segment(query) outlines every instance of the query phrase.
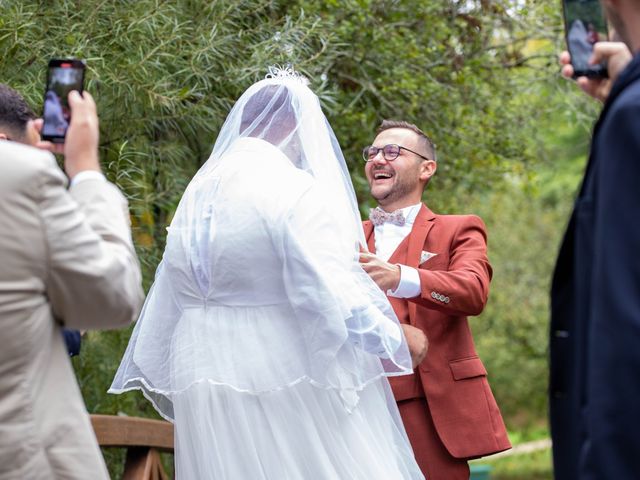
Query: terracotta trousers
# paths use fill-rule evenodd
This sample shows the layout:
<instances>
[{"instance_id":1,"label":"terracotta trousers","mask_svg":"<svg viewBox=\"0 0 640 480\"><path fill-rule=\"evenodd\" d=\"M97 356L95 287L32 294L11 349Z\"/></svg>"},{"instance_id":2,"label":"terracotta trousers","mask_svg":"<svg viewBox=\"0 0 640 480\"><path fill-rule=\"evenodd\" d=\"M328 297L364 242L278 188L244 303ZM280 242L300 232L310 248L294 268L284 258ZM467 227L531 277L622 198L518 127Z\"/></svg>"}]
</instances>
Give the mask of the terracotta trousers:
<instances>
[{"instance_id":1,"label":"terracotta trousers","mask_svg":"<svg viewBox=\"0 0 640 480\"><path fill-rule=\"evenodd\" d=\"M407 434L414 451L415 457L420 468L427 480L468 480L470 476L470 471L466 460L452 457L442 443L435 429L426 399L422 397L399 401L398 406Z\"/></svg>"}]
</instances>

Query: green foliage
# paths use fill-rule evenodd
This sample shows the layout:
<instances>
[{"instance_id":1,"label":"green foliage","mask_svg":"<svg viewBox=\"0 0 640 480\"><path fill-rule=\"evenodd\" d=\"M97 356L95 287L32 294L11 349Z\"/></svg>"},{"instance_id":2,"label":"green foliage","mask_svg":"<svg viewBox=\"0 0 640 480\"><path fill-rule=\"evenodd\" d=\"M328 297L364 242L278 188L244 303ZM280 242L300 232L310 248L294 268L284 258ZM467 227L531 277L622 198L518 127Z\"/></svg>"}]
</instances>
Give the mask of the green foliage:
<instances>
[{"instance_id":1,"label":"green foliage","mask_svg":"<svg viewBox=\"0 0 640 480\"><path fill-rule=\"evenodd\" d=\"M428 193L430 197L445 195L443 207L452 207L451 198L459 194L464 195L473 190L495 188L506 172L523 172L537 157L533 154L535 138L529 135L533 110L546 108L538 99L529 99L529 106L522 108L522 77L509 71L525 68L535 59L548 76L551 62L555 65L554 52L550 45L530 58L521 51L532 33L524 30L530 16L543 15L537 10L511 11L507 2L457 2L438 0L417 5L414 1L342 2L338 5L300 2L307 12L314 12L324 18L333 18L335 35L344 43L349 44L348 54L339 56L328 73L339 88L336 114L332 115L332 122L351 164L354 181L363 204L371 204L359 161L360 148L372 140L372 133L383 118L410 119L423 128L439 146L439 170L435 190ZM531 82L532 74L525 77Z\"/></svg>"},{"instance_id":2,"label":"green foliage","mask_svg":"<svg viewBox=\"0 0 640 480\"><path fill-rule=\"evenodd\" d=\"M536 431L540 424L546 424L548 367L547 361L549 296L552 272L557 252L585 164L590 134L590 126L596 105L577 95L564 84L539 85L537 94L541 99L558 102L558 108L547 112L537 121L536 130L538 161L528 169L527 175L510 177L509 186L502 190L482 195L475 210L486 222L489 234L489 255L494 271L489 303L483 314L472 322L479 352L487 367L494 392L510 427Z\"/></svg>"},{"instance_id":3,"label":"green foliage","mask_svg":"<svg viewBox=\"0 0 640 480\"><path fill-rule=\"evenodd\" d=\"M548 332L548 293L555 256L564 221L564 211L560 212L556 209L542 209L540 200L514 188L505 195L495 194L488 196L478 211L486 221L489 234L489 255L494 271L489 303L481 316L471 321L480 356L486 365L494 392L511 428L530 428L546 417L547 354Z\"/></svg>"},{"instance_id":4,"label":"green foliage","mask_svg":"<svg viewBox=\"0 0 640 480\"><path fill-rule=\"evenodd\" d=\"M163 251L166 228L188 181L210 153L218 131L235 100L252 82L263 77L269 64L290 62L310 78L344 150L363 211L372 206L360 158L361 147L373 141L375 128L383 118L407 119L424 128L438 145L439 171L426 193L429 205L440 213L479 213L489 226L491 258L495 273L490 302L485 314L471 321L480 351L488 367L492 385L509 423L521 426L543 422L546 415L547 290L559 240L584 161L589 127L598 108L558 75L556 54L562 47L562 22L556 0L488 1L351 0L318 2L309 0L121 0L117 2L65 0L55 2L0 0L0 80L20 90L39 112L48 58L74 56L88 60L87 89L95 95L101 118L101 156L106 174L123 189L130 202L136 245L148 287ZM82 355L73 362L90 412L154 416L149 404L137 392L116 397L105 394L125 348L131 329L115 332L91 332L85 338Z\"/></svg>"}]
</instances>

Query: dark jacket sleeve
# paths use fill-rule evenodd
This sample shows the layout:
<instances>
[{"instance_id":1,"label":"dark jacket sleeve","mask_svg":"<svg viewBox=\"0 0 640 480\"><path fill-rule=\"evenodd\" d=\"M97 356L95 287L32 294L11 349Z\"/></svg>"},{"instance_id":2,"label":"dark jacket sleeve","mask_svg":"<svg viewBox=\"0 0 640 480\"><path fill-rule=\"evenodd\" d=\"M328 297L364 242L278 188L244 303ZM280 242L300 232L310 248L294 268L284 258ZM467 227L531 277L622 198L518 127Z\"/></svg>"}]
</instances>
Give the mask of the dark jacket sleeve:
<instances>
[{"instance_id":1,"label":"dark jacket sleeve","mask_svg":"<svg viewBox=\"0 0 640 480\"><path fill-rule=\"evenodd\" d=\"M64 329L62 331L67 350L70 356L74 356L79 355L81 346L81 335L79 331L75 330Z\"/></svg>"},{"instance_id":2,"label":"dark jacket sleeve","mask_svg":"<svg viewBox=\"0 0 640 480\"><path fill-rule=\"evenodd\" d=\"M590 290L589 331L585 362L589 366L586 384L588 403L583 414L588 420L590 447L586 455L586 476L596 478L637 478L637 427L640 423L639 397L640 346L640 262L637 257L640 244L640 190L637 183L640 175L640 84L619 97L597 137L596 152L599 157L598 169L594 171L597 184L593 215L595 232L594 241L593 277Z\"/></svg>"}]
</instances>

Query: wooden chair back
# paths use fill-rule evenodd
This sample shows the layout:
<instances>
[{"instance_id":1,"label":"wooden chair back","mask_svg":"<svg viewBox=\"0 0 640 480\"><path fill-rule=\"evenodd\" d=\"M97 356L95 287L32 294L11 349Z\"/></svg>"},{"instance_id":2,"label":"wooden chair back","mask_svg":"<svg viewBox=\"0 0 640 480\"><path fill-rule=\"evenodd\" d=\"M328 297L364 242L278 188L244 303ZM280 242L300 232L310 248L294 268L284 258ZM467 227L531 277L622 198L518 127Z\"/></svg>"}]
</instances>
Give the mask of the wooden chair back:
<instances>
[{"instance_id":1,"label":"wooden chair back","mask_svg":"<svg viewBox=\"0 0 640 480\"><path fill-rule=\"evenodd\" d=\"M161 462L160 452L173 452L174 444L174 432L172 423L164 421L133 417L92 414L91 421L100 447L112 447L125 448L127 452L125 467L122 480L169 480Z\"/></svg>"}]
</instances>

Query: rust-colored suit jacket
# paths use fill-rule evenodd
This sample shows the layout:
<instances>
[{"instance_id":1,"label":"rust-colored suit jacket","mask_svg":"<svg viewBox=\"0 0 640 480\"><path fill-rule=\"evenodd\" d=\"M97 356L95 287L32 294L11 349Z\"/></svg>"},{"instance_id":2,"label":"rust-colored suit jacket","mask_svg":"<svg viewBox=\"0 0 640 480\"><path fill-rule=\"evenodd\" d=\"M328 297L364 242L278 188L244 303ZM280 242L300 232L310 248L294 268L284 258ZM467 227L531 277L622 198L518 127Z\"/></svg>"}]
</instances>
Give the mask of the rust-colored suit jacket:
<instances>
[{"instance_id":1,"label":"rust-colored suit jacket","mask_svg":"<svg viewBox=\"0 0 640 480\"><path fill-rule=\"evenodd\" d=\"M408 323L424 331L429 341L429 348L426 358L418 367L415 375L390 378L396 401L425 396L440 440L452 456L458 458L472 458L487 455L508 449L510 444L500 412L487 381L487 372L476 352L467 316L480 314L486 304L492 272L487 256L485 225L478 216L436 215L423 204L417 216L411 232L400 244L388 261L417 268L420 276L421 295L410 299L388 297L401 323ZM369 220L362 223L369 250L375 252L374 228Z\"/></svg>"}]
</instances>

